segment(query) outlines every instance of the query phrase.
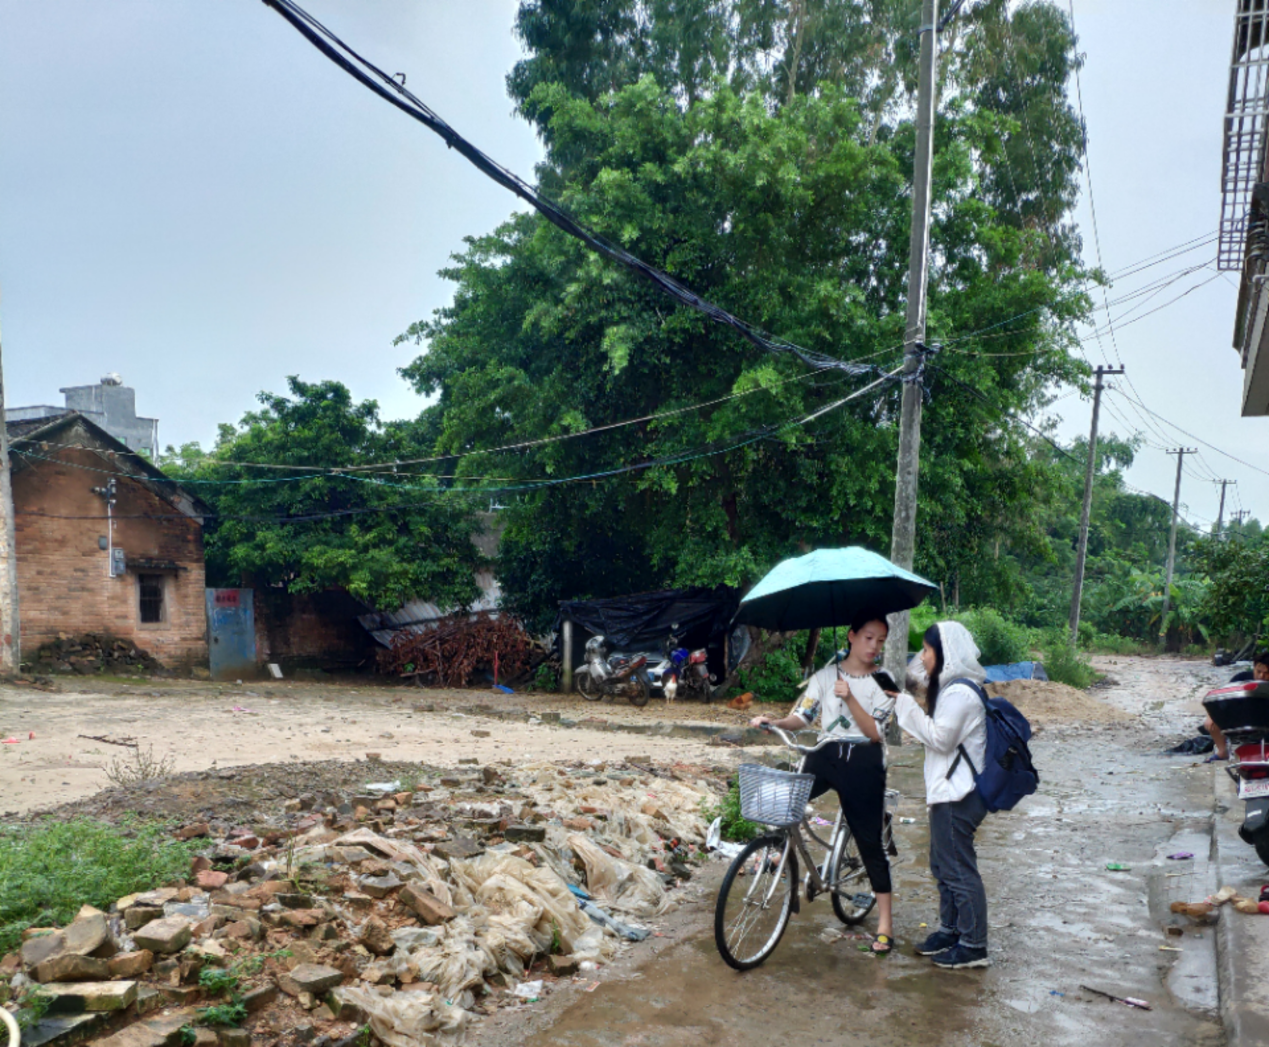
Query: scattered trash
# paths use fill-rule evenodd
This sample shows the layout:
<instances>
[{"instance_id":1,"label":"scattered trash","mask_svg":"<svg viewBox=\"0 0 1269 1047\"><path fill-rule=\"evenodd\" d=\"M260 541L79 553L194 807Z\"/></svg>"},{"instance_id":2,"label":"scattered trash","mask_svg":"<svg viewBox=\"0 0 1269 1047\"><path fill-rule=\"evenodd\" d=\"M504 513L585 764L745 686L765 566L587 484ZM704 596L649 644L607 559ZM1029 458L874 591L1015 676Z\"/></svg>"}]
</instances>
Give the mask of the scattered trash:
<instances>
[{"instance_id":1,"label":"scattered trash","mask_svg":"<svg viewBox=\"0 0 1269 1047\"><path fill-rule=\"evenodd\" d=\"M232 710L235 713L244 713L253 715L257 715L254 710L240 706L234 706Z\"/></svg>"},{"instance_id":2,"label":"scattered trash","mask_svg":"<svg viewBox=\"0 0 1269 1047\"><path fill-rule=\"evenodd\" d=\"M900 817L897 821L901 824L917 824L917 819L912 817Z\"/></svg>"},{"instance_id":3,"label":"scattered trash","mask_svg":"<svg viewBox=\"0 0 1269 1047\"><path fill-rule=\"evenodd\" d=\"M1208 899L1213 905L1220 905L1237 897L1237 890L1231 886L1224 886L1217 892Z\"/></svg>"},{"instance_id":4,"label":"scattered trash","mask_svg":"<svg viewBox=\"0 0 1269 1047\"><path fill-rule=\"evenodd\" d=\"M590 900L590 895L580 887L574 884L570 883L568 885L569 890L574 894L574 896L583 901L587 901Z\"/></svg>"},{"instance_id":5,"label":"scattered trash","mask_svg":"<svg viewBox=\"0 0 1269 1047\"><path fill-rule=\"evenodd\" d=\"M1065 997L1066 995L1065 993L1057 990L1050 990L1050 995L1057 997Z\"/></svg>"},{"instance_id":6,"label":"scattered trash","mask_svg":"<svg viewBox=\"0 0 1269 1047\"><path fill-rule=\"evenodd\" d=\"M1168 860L1180 861L1192 859L1194 856L1192 852L1180 851L1167 856Z\"/></svg>"},{"instance_id":7,"label":"scattered trash","mask_svg":"<svg viewBox=\"0 0 1269 1047\"><path fill-rule=\"evenodd\" d=\"M1117 862L1108 862L1105 867L1107 871L1120 872L1131 871L1132 866Z\"/></svg>"},{"instance_id":8,"label":"scattered trash","mask_svg":"<svg viewBox=\"0 0 1269 1047\"><path fill-rule=\"evenodd\" d=\"M35 738L34 732L32 731L33 732L29 732L29 740L34 740Z\"/></svg>"},{"instance_id":9,"label":"scattered trash","mask_svg":"<svg viewBox=\"0 0 1269 1047\"><path fill-rule=\"evenodd\" d=\"M1152 1010L1152 1006L1146 1001L1130 997L1120 997L1104 991L1083 985L1080 985L1081 990L1096 994L1106 998L1114 1002L1122 1003L1130 1007L1145 1010Z\"/></svg>"},{"instance_id":10,"label":"scattered trash","mask_svg":"<svg viewBox=\"0 0 1269 1047\"><path fill-rule=\"evenodd\" d=\"M504 694L514 694L515 692L511 688L501 684L494 684L492 689Z\"/></svg>"},{"instance_id":11,"label":"scattered trash","mask_svg":"<svg viewBox=\"0 0 1269 1047\"><path fill-rule=\"evenodd\" d=\"M632 927L617 920L601 909L592 902L579 902L580 909L595 923L608 928L630 941L642 941L649 937L651 933L648 929Z\"/></svg>"},{"instance_id":12,"label":"scattered trash","mask_svg":"<svg viewBox=\"0 0 1269 1047\"><path fill-rule=\"evenodd\" d=\"M1179 952L1177 953L1184 951L1179 947L1163 945L1159 946L1159 951Z\"/></svg>"},{"instance_id":13,"label":"scattered trash","mask_svg":"<svg viewBox=\"0 0 1269 1047\"><path fill-rule=\"evenodd\" d=\"M523 982L516 986L512 992L512 996L534 1002L542 995L544 983L542 979Z\"/></svg>"},{"instance_id":14,"label":"scattered trash","mask_svg":"<svg viewBox=\"0 0 1269 1047\"><path fill-rule=\"evenodd\" d=\"M3 740L2 744L19 744L20 740L15 737L11 737Z\"/></svg>"},{"instance_id":15,"label":"scattered trash","mask_svg":"<svg viewBox=\"0 0 1269 1047\"><path fill-rule=\"evenodd\" d=\"M1170 911L1174 913L1184 915L1197 920L1202 920L1211 915L1215 906L1209 902L1178 902L1171 903Z\"/></svg>"},{"instance_id":16,"label":"scattered trash","mask_svg":"<svg viewBox=\"0 0 1269 1047\"><path fill-rule=\"evenodd\" d=\"M811 824L818 826L830 826L834 823L817 815L811 819Z\"/></svg>"},{"instance_id":17,"label":"scattered trash","mask_svg":"<svg viewBox=\"0 0 1269 1047\"><path fill-rule=\"evenodd\" d=\"M721 840L721 816L710 824L706 835L705 846L706 850L713 851L728 859L732 859L739 855L743 849L743 845L724 841Z\"/></svg>"},{"instance_id":18,"label":"scattered trash","mask_svg":"<svg viewBox=\"0 0 1269 1047\"><path fill-rule=\"evenodd\" d=\"M583 991L590 993L594 991L599 987L601 983L596 981L585 987Z\"/></svg>"},{"instance_id":19,"label":"scattered trash","mask_svg":"<svg viewBox=\"0 0 1269 1047\"><path fill-rule=\"evenodd\" d=\"M283 673L280 667L277 663L267 663L267 668L273 679L283 679Z\"/></svg>"}]
</instances>

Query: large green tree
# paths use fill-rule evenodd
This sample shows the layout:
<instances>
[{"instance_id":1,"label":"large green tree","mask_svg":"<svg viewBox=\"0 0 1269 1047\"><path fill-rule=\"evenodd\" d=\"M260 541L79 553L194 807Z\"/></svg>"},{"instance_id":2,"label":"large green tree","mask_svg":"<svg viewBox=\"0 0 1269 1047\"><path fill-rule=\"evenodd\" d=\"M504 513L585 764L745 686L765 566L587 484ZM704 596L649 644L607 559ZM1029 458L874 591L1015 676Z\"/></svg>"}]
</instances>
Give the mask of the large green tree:
<instances>
[{"instance_id":1,"label":"large green tree","mask_svg":"<svg viewBox=\"0 0 1269 1047\"><path fill-rule=\"evenodd\" d=\"M402 372L420 393L434 397L417 430L439 452L464 456L443 473L454 489L500 486L509 517L498 570L509 604L538 622L550 618L555 600L677 583L746 583L780 557L813 544L859 542L885 551L889 542L899 389L895 382L805 422L867 380L762 352L598 256L534 215L517 215L489 235L471 238L446 275L456 283L454 303L405 333L427 349ZM511 73L508 86L549 147L540 185L589 226L727 309L782 337L835 357L893 369L901 358L914 130L910 118L917 5L889 0L646 0L533 0L522 5L518 26L530 56ZM927 372L917 566L942 579L1001 545L1034 548L1044 538L1044 519L1025 507L1065 491L1062 478L1014 418L1041 409L1053 383L1079 380L1087 368L1072 355L1071 325L1089 308L1071 213L1081 129L1064 96L1074 57L1070 28L1055 7L1037 2L1009 12L1003 0L977 4L945 41L935 166L929 337L949 344ZM551 442L508 452L497 447L550 438ZM645 421L592 433L595 428L651 414Z\"/></svg>"},{"instance_id":2,"label":"large green tree","mask_svg":"<svg viewBox=\"0 0 1269 1047\"><path fill-rule=\"evenodd\" d=\"M187 483L216 510L206 532L207 573L214 584L237 584L245 574L257 584L301 593L340 587L371 607L391 609L412 598L425 598L441 605L460 606L477 596L474 573L483 561L472 539L479 527L471 500L439 489L436 480L390 464L427 454L411 425L381 423L375 400L355 402L346 386L332 381L309 383L290 377L288 397L262 391L259 410L247 413L237 426L222 425L216 445L209 453L192 444L181 449L178 462L168 466L169 473Z\"/></svg>"}]
</instances>

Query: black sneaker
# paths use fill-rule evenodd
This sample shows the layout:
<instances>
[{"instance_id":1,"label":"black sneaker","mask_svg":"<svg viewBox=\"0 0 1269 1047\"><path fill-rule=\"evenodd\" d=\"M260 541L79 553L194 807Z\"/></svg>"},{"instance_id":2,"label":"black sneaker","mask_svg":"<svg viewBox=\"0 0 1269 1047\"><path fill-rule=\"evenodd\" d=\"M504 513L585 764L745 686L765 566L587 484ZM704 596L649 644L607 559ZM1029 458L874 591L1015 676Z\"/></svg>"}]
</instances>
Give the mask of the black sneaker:
<instances>
[{"instance_id":1,"label":"black sneaker","mask_svg":"<svg viewBox=\"0 0 1269 1047\"><path fill-rule=\"evenodd\" d=\"M956 945L959 940L959 935L939 930L928 936L926 940L916 947L916 954L923 956L932 956L940 953Z\"/></svg>"},{"instance_id":2,"label":"black sneaker","mask_svg":"<svg viewBox=\"0 0 1269 1047\"><path fill-rule=\"evenodd\" d=\"M971 948L958 943L956 945L934 956L933 963L938 967L950 969L985 967L990 965L986 948Z\"/></svg>"}]
</instances>

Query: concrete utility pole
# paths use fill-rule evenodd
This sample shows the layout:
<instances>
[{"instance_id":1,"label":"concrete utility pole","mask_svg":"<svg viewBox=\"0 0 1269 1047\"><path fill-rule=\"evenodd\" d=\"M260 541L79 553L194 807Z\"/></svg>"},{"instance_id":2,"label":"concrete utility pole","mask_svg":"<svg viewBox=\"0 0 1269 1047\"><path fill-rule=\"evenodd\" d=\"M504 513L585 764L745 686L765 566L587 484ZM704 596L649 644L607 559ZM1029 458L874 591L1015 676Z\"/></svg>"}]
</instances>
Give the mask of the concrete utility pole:
<instances>
[{"instance_id":1,"label":"concrete utility pole","mask_svg":"<svg viewBox=\"0 0 1269 1047\"><path fill-rule=\"evenodd\" d=\"M0 365L0 676L18 673L20 664L19 604L16 568L14 507L12 494L7 427L4 423L4 399L2 365Z\"/></svg>"},{"instance_id":2,"label":"concrete utility pole","mask_svg":"<svg viewBox=\"0 0 1269 1047\"><path fill-rule=\"evenodd\" d=\"M922 387L916 379L925 341L934 120L936 109L936 86L938 0L923 0L920 29L920 51L909 271L905 333L905 353L894 514L890 559L898 566L911 570L914 560L922 401ZM909 623L909 613L892 614L884 663L894 679L902 686L906 671Z\"/></svg>"},{"instance_id":3,"label":"concrete utility pole","mask_svg":"<svg viewBox=\"0 0 1269 1047\"><path fill-rule=\"evenodd\" d=\"M1222 488L1219 507L1217 524L1215 534L1219 541L1222 537L1223 523L1223 519L1226 497L1226 490L1229 484L1237 484L1237 480L1215 480L1212 482L1221 484Z\"/></svg>"},{"instance_id":4,"label":"concrete utility pole","mask_svg":"<svg viewBox=\"0 0 1269 1047\"><path fill-rule=\"evenodd\" d=\"M1077 555L1069 622L1072 644L1077 644L1082 595L1082 586L1084 578L1094 476L1095 476L1100 405L1104 377L1124 374L1124 368L1114 369L1098 366L1095 372L1094 396Z\"/></svg>"},{"instance_id":5,"label":"concrete utility pole","mask_svg":"<svg viewBox=\"0 0 1269 1047\"><path fill-rule=\"evenodd\" d=\"M1177 468L1166 571L1163 608L1160 623L1159 639L1161 644L1166 642L1166 620L1170 607L1170 590L1174 571L1176 538L1179 516L1179 501L1184 455L1197 453L1197 449L1180 448L1166 453L1177 455Z\"/></svg>"}]
</instances>

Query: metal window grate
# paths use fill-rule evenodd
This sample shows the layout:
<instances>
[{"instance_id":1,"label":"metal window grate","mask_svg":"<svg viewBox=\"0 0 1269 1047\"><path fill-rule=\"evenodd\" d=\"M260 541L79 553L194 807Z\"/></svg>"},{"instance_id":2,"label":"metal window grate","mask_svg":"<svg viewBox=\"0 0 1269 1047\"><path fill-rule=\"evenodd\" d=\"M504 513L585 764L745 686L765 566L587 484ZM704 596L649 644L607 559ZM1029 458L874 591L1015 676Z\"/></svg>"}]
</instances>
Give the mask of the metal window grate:
<instances>
[{"instance_id":1,"label":"metal window grate","mask_svg":"<svg viewBox=\"0 0 1269 1047\"><path fill-rule=\"evenodd\" d=\"M150 574L143 574L138 576L140 620L143 624L162 622L164 609L164 579L162 575Z\"/></svg>"},{"instance_id":2,"label":"metal window grate","mask_svg":"<svg viewBox=\"0 0 1269 1047\"><path fill-rule=\"evenodd\" d=\"M1224 124L1221 213L1218 250L1218 270L1239 271L1243 268L1246 245L1247 221L1253 187L1261 179L1265 156L1266 123L1269 116L1269 13L1267 0L1238 0L1230 70L1229 91Z\"/></svg>"}]
</instances>

